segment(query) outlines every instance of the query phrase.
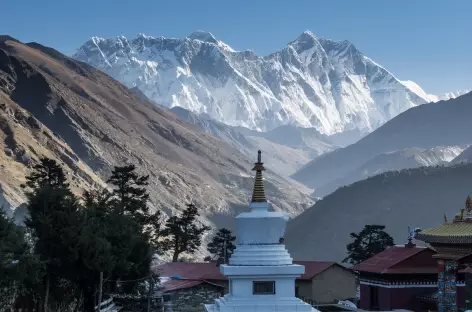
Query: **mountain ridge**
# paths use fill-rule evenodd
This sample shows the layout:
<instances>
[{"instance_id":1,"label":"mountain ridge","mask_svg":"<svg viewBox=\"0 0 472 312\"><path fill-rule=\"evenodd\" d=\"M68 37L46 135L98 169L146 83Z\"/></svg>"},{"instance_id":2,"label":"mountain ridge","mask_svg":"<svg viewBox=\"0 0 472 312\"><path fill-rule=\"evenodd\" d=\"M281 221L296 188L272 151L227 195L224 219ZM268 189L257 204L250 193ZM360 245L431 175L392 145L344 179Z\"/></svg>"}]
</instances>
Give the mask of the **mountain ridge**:
<instances>
[{"instance_id":1,"label":"mountain ridge","mask_svg":"<svg viewBox=\"0 0 472 312\"><path fill-rule=\"evenodd\" d=\"M442 223L444 213L451 220L464 206L465 200L471 191L472 179L472 163L447 166L423 167L383 173L338 189L320 200L314 205L288 223L285 238L285 242L289 251L294 258L304 260L319 260L342 261L346 254L346 245L351 242L350 232L359 233L366 224L379 224L387 226L385 230L394 238L396 244L403 244L407 242L408 234L408 227L414 228L418 227L423 228L436 227ZM306 241L316 248L307 248Z\"/></svg>"},{"instance_id":2,"label":"mountain ridge","mask_svg":"<svg viewBox=\"0 0 472 312\"><path fill-rule=\"evenodd\" d=\"M468 93L454 99L418 106L400 114L357 142L348 146L320 156L303 167L291 177L313 188L319 187L332 181L341 178L351 171L356 169L369 159L380 154L408 148L433 148L439 146L464 146L472 144L472 139L468 135L472 130L468 116L472 115L472 93Z\"/></svg>"},{"instance_id":3,"label":"mountain ridge","mask_svg":"<svg viewBox=\"0 0 472 312\"><path fill-rule=\"evenodd\" d=\"M102 186L114 165L136 164L139 172L150 175L151 203L152 209L161 209L168 215L179 211L190 200L202 208L203 220L210 222L230 217L245 205L250 197L253 182L250 170L254 161L237 151L233 147L209 134L198 130L169 111L139 97L116 80L86 64L67 57L55 50L35 43L25 44L7 39L0 42L0 105L5 108L3 115L7 123L21 130L25 127L23 143L26 156L15 150L11 154L6 144L13 136L6 126L0 131L5 140L0 151L0 159L7 172L0 184L9 186L7 179L13 175L19 177L14 182L12 196L21 195L18 186L30 168L21 162L37 161L39 155L49 155L57 159L61 157L66 160L60 162L72 176L89 169ZM276 210L282 210L293 216L302 211L312 200L303 186L292 180L281 177L269 169L266 176L267 191L271 196L271 203ZM18 122L13 119L10 106L21 112L26 126L18 126ZM25 135L38 132L31 127L37 127L30 117L39 122L42 135ZM21 174L13 174L12 169L21 166ZM82 188L88 189L93 185L89 183Z\"/></svg>"},{"instance_id":4,"label":"mountain ridge","mask_svg":"<svg viewBox=\"0 0 472 312\"><path fill-rule=\"evenodd\" d=\"M349 41L335 41L316 37L311 31L306 31L283 49L266 56L258 56L252 51L235 51L207 32L199 32L182 39L140 35L130 40L122 36L114 38L89 40L79 48L74 57L106 72L129 87L138 87L149 98L168 107L181 106L194 112L209 114L213 119L231 125L266 131L282 125L290 124L314 128L323 134L332 135L348 131L360 131L357 139L408 108L427 103L427 99L422 98L412 91L388 71L364 55Z\"/></svg>"}]
</instances>

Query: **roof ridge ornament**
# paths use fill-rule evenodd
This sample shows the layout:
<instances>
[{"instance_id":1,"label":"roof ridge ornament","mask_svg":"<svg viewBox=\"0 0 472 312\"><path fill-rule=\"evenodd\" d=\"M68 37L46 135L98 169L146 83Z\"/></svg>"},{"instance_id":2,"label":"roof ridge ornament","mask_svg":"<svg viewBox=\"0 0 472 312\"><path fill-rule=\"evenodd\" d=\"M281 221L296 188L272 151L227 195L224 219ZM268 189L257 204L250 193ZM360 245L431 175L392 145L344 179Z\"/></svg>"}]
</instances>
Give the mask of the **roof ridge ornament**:
<instances>
[{"instance_id":1,"label":"roof ridge ornament","mask_svg":"<svg viewBox=\"0 0 472 312\"><path fill-rule=\"evenodd\" d=\"M467 216L470 216L472 211L472 200L471 195L468 195L465 203L465 207Z\"/></svg>"},{"instance_id":2,"label":"roof ridge ornament","mask_svg":"<svg viewBox=\"0 0 472 312\"><path fill-rule=\"evenodd\" d=\"M263 165L263 163L261 157L261 150L258 150L258 154L257 161L254 165L253 171L256 171L255 179L251 202L267 202L266 198L265 193L263 181L262 171L266 170Z\"/></svg>"}]
</instances>

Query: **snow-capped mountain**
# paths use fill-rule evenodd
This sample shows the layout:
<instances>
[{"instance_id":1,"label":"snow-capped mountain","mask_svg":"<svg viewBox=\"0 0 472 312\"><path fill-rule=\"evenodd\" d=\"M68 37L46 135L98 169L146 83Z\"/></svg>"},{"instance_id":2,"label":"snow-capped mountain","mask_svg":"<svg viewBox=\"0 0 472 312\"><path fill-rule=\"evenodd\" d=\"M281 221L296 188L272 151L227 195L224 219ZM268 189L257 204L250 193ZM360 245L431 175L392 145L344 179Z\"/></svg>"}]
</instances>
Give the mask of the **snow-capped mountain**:
<instances>
[{"instance_id":1,"label":"snow-capped mountain","mask_svg":"<svg viewBox=\"0 0 472 312\"><path fill-rule=\"evenodd\" d=\"M400 113L412 107L430 102L430 98L419 94L393 76L390 72L362 54L354 45L347 41L335 41L315 36L312 32L306 31L280 51L266 56L257 56L253 51L236 51L207 32L197 31L182 39L146 36L140 33L135 39L128 39L122 36L108 39L94 37L77 50L73 57L104 71L130 88L137 87L150 99L156 103L169 107L179 106L194 112L207 114L213 119L234 126L241 126L256 130L270 130L282 125L291 125L314 128L323 135L358 132L359 136L370 132Z\"/></svg>"},{"instance_id":2,"label":"snow-capped mountain","mask_svg":"<svg viewBox=\"0 0 472 312\"><path fill-rule=\"evenodd\" d=\"M451 92L448 92L436 95L432 94L427 94L419 85L412 81L408 80L409 81L401 81L401 83L408 87L411 91L415 93L422 98L423 98L430 102L437 102L439 101L453 99L458 97L464 94L468 93L472 90L459 90Z\"/></svg>"}]
</instances>

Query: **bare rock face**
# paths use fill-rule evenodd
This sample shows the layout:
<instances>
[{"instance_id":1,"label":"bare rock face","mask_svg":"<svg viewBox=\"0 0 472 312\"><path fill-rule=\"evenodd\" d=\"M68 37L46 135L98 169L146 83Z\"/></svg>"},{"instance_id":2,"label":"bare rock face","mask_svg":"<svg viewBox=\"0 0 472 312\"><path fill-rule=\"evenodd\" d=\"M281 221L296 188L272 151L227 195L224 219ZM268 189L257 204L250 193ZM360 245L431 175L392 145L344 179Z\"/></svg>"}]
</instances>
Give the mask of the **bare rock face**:
<instances>
[{"instance_id":1,"label":"bare rock face","mask_svg":"<svg viewBox=\"0 0 472 312\"><path fill-rule=\"evenodd\" d=\"M255 159L250 159L233 147L185 122L169 111L157 107L100 71L65 56L54 50L35 43L26 45L11 39L0 40L0 104L0 126L1 142L0 163L6 167L0 176L0 184L7 187L11 202L18 206L24 200L20 186L29 170L29 166L43 156L54 158L63 165L71 179L74 190L79 195L83 190L98 186L105 186L104 182L115 165L135 164L141 173L150 175L151 206L169 213L174 213L190 201L201 207L204 221L222 224L246 205L253 185L253 178L250 170ZM268 171L266 183L274 209L285 211L294 216L303 211L312 201L308 194L309 190L301 184Z\"/></svg>"}]
</instances>

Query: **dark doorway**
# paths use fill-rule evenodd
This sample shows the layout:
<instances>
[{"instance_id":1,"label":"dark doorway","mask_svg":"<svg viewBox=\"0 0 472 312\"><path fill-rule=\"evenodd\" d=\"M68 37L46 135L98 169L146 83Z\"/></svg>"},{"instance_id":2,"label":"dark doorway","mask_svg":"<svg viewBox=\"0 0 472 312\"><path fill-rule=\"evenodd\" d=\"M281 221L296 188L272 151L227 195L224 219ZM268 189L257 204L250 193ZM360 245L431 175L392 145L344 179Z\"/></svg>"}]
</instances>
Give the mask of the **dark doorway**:
<instances>
[{"instance_id":1,"label":"dark doorway","mask_svg":"<svg viewBox=\"0 0 472 312\"><path fill-rule=\"evenodd\" d=\"M370 286L370 297L371 305L370 303L371 309L372 310L379 310L379 287Z\"/></svg>"}]
</instances>

